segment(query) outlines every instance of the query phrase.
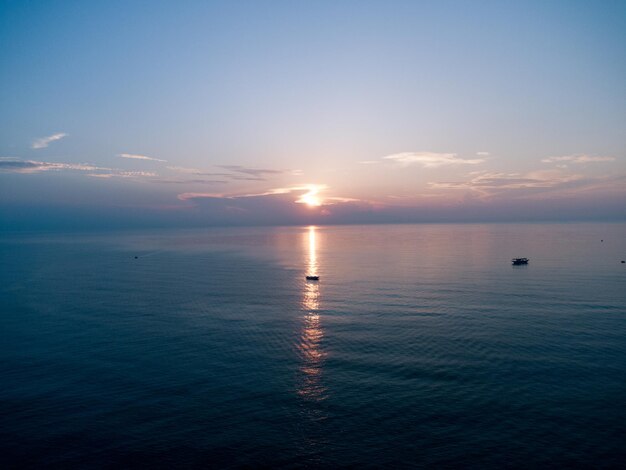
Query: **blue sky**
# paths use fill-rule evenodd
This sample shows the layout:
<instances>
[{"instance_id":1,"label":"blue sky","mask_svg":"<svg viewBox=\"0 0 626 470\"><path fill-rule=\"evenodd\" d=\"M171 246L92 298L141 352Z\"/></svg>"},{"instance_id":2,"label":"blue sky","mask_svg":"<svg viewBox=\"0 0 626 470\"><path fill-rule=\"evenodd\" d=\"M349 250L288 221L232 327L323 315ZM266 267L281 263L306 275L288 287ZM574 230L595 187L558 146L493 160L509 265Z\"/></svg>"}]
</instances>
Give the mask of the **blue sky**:
<instances>
[{"instance_id":1,"label":"blue sky","mask_svg":"<svg viewBox=\"0 0 626 470\"><path fill-rule=\"evenodd\" d=\"M323 2L48 2L1 1L0 10L0 214L3 229L89 226L170 226L260 223L318 223L465 220L626 219L626 3L606 1L492 2L345 1Z\"/></svg>"}]
</instances>

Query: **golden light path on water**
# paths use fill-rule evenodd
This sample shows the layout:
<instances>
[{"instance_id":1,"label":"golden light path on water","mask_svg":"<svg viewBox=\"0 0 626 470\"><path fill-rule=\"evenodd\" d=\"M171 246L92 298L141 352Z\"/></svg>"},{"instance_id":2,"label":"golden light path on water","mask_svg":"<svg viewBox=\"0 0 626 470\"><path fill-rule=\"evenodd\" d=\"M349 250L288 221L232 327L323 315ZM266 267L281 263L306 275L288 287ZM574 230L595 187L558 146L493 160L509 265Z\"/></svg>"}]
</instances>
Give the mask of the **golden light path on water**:
<instances>
[{"instance_id":1,"label":"golden light path on water","mask_svg":"<svg viewBox=\"0 0 626 470\"><path fill-rule=\"evenodd\" d=\"M319 281L304 281L302 308L304 313L303 324L299 340L298 348L303 361L300 368L304 378L299 385L298 394L309 400L316 401L324 399L326 388L321 384L322 364L325 355L321 349L321 341L323 340L324 332L321 325L319 312L320 306L320 298ZM305 247L308 243L307 275L318 275L317 244L316 227L310 226L305 234Z\"/></svg>"}]
</instances>

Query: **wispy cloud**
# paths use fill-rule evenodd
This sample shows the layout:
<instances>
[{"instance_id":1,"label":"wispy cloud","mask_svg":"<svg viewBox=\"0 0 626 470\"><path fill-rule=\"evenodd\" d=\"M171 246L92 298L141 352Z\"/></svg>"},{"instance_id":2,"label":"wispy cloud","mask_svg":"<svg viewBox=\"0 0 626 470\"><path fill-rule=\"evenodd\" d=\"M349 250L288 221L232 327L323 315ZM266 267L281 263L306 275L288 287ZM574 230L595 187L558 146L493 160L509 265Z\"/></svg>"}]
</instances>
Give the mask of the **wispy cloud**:
<instances>
[{"instance_id":1,"label":"wispy cloud","mask_svg":"<svg viewBox=\"0 0 626 470\"><path fill-rule=\"evenodd\" d=\"M325 185L307 184L294 186L275 188L261 193L233 195L211 192L190 192L179 194L178 199L187 202L208 220L219 220L223 223L234 224L280 224L289 223L306 224L317 223L360 222L366 222L376 208L371 203L350 198L332 197L325 197L323 203L319 198L320 194L328 189Z\"/></svg>"},{"instance_id":2,"label":"wispy cloud","mask_svg":"<svg viewBox=\"0 0 626 470\"><path fill-rule=\"evenodd\" d=\"M230 196L220 193L195 192L186 192L184 193L178 194L177 199L184 201L190 201L196 199L212 198L221 199L233 199L237 196Z\"/></svg>"},{"instance_id":3,"label":"wispy cloud","mask_svg":"<svg viewBox=\"0 0 626 470\"><path fill-rule=\"evenodd\" d=\"M383 159L406 165L417 164L421 165L426 168L432 168L449 165L470 165L483 163L485 160L484 158L474 159L459 159L456 153L415 152L404 152L383 157Z\"/></svg>"},{"instance_id":4,"label":"wispy cloud","mask_svg":"<svg viewBox=\"0 0 626 470\"><path fill-rule=\"evenodd\" d=\"M265 175L281 174L285 172L281 170L263 169L245 167L240 165L219 165L219 167L236 173L241 173L255 177L259 178Z\"/></svg>"},{"instance_id":5,"label":"wispy cloud","mask_svg":"<svg viewBox=\"0 0 626 470\"><path fill-rule=\"evenodd\" d=\"M459 189L514 189L543 188L552 187L563 182L570 181L580 178L580 176L571 176L567 177L551 175L547 175L539 173L522 174L516 173L506 173L484 172L485 173L476 174L468 180L464 181L436 182L430 183L432 188Z\"/></svg>"},{"instance_id":6,"label":"wispy cloud","mask_svg":"<svg viewBox=\"0 0 626 470\"><path fill-rule=\"evenodd\" d=\"M575 154L577 155L555 156L549 157L541 160L542 163L561 163L559 164L568 163L582 164L591 163L598 163L616 161L615 157L607 156L591 156L584 154Z\"/></svg>"},{"instance_id":7,"label":"wispy cloud","mask_svg":"<svg viewBox=\"0 0 626 470\"><path fill-rule=\"evenodd\" d=\"M232 173L216 173L205 170L195 168L191 168L178 166L167 166L166 168L169 170L185 174L190 174L198 176L209 176L228 177L232 177Z\"/></svg>"},{"instance_id":8,"label":"wispy cloud","mask_svg":"<svg viewBox=\"0 0 626 470\"><path fill-rule=\"evenodd\" d=\"M537 171L524 174L516 173L496 173L486 172L474 175L465 181L434 182L429 184L431 188L448 190L455 189L467 189L475 191L481 199L500 198L522 198L545 197L544 194L548 193L562 196L567 195L571 196L585 192L598 191L611 191L615 193L626 193L624 185L625 176L612 176L592 177L576 174L566 174L558 170L550 170L546 171Z\"/></svg>"},{"instance_id":9,"label":"wispy cloud","mask_svg":"<svg viewBox=\"0 0 626 470\"><path fill-rule=\"evenodd\" d=\"M147 156L143 155L124 153L120 153L122 154L117 154L117 157L122 158L128 159L143 160L161 162L167 162L167 160L160 159Z\"/></svg>"},{"instance_id":10,"label":"wispy cloud","mask_svg":"<svg viewBox=\"0 0 626 470\"><path fill-rule=\"evenodd\" d=\"M132 171L119 171L115 170L109 173L91 173L87 176L106 179L111 178L140 178L149 177L149 178L158 176L155 172Z\"/></svg>"},{"instance_id":11,"label":"wispy cloud","mask_svg":"<svg viewBox=\"0 0 626 470\"><path fill-rule=\"evenodd\" d=\"M479 151L475 153L477 154L475 155L485 157L490 156L490 152L483 151Z\"/></svg>"},{"instance_id":12,"label":"wispy cloud","mask_svg":"<svg viewBox=\"0 0 626 470\"><path fill-rule=\"evenodd\" d=\"M111 168L95 166L90 164L82 163L44 162L43 161L25 160L14 158L0 158L0 172L28 174L55 171L67 171L88 172L87 176L106 179L111 178L152 178L158 176L155 172L134 171L128 171Z\"/></svg>"},{"instance_id":13,"label":"wispy cloud","mask_svg":"<svg viewBox=\"0 0 626 470\"><path fill-rule=\"evenodd\" d=\"M217 180L195 179L189 179L183 180L173 179L161 178L159 179L152 179L151 182L163 184L172 184L176 185L177 184L181 185L186 184L224 184L228 182L224 180Z\"/></svg>"},{"instance_id":14,"label":"wispy cloud","mask_svg":"<svg viewBox=\"0 0 626 470\"><path fill-rule=\"evenodd\" d=\"M266 181L266 178L261 177L257 176L253 176L233 175L229 175L230 180L241 181Z\"/></svg>"},{"instance_id":15,"label":"wispy cloud","mask_svg":"<svg viewBox=\"0 0 626 470\"><path fill-rule=\"evenodd\" d=\"M59 140L69 135L66 133L56 133L46 137L39 138L34 141L31 146L34 149L40 149L48 147L50 143Z\"/></svg>"},{"instance_id":16,"label":"wispy cloud","mask_svg":"<svg viewBox=\"0 0 626 470\"><path fill-rule=\"evenodd\" d=\"M93 165L80 163L66 163L46 162L30 160L25 160L14 158L0 158L0 171L18 173L33 173L45 171L64 170L87 171L111 171L112 169L108 168L98 167Z\"/></svg>"},{"instance_id":17,"label":"wispy cloud","mask_svg":"<svg viewBox=\"0 0 626 470\"><path fill-rule=\"evenodd\" d=\"M245 181L264 181L267 179L263 176L270 175L282 174L286 171L280 170L250 168L238 165L218 165L218 167L229 171L228 173L222 172L210 172L202 169L176 166L167 166L166 168L169 170L185 174L191 174L197 176L208 176L226 178L230 180ZM302 173L299 170L294 175Z\"/></svg>"},{"instance_id":18,"label":"wispy cloud","mask_svg":"<svg viewBox=\"0 0 626 470\"><path fill-rule=\"evenodd\" d=\"M211 198L217 197L229 199L248 198L289 194L296 193L300 196L293 202L304 203L309 203L314 199L323 203L323 201L319 196L320 192L327 190L327 186L322 184L305 184L286 187L273 188L266 191L255 193L233 194L229 195L223 194L190 192L179 194L177 199L184 200L188 200L206 197ZM328 198L332 200L333 198Z\"/></svg>"},{"instance_id":19,"label":"wispy cloud","mask_svg":"<svg viewBox=\"0 0 626 470\"><path fill-rule=\"evenodd\" d=\"M202 170L194 168L190 168L177 166L167 166L166 168L169 170L178 172L182 173L197 174L201 174Z\"/></svg>"},{"instance_id":20,"label":"wispy cloud","mask_svg":"<svg viewBox=\"0 0 626 470\"><path fill-rule=\"evenodd\" d=\"M362 203L365 201L358 199L354 198L340 197L328 197L324 199L324 200L326 204L341 203Z\"/></svg>"}]
</instances>

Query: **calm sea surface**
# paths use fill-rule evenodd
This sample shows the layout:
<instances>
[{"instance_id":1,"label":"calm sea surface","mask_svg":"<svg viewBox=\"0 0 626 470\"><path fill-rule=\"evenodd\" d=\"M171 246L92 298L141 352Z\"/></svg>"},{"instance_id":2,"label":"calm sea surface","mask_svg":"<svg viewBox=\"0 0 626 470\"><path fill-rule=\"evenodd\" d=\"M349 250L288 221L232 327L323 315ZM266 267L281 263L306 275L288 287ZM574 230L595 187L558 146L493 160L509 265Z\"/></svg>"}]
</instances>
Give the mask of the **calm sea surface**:
<instances>
[{"instance_id":1,"label":"calm sea surface","mask_svg":"<svg viewBox=\"0 0 626 470\"><path fill-rule=\"evenodd\" d=\"M357 468L432 467L500 468L505 467L618 467L626 461L626 263L626 224L494 224L251 228L74 235L3 235L0 239L0 466L25 468L214 467L353 467ZM530 257L529 266L513 267L511 257ZM305 274L319 274L320 282L305 281Z\"/></svg>"}]
</instances>

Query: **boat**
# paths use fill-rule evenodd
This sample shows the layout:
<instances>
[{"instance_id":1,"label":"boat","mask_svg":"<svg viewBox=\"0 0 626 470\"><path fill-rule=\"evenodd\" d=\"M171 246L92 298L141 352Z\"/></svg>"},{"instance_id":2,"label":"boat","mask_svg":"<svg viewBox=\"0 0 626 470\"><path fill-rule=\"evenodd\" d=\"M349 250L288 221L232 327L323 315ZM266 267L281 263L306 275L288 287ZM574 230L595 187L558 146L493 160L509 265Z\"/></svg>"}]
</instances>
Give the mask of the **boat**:
<instances>
[{"instance_id":1,"label":"boat","mask_svg":"<svg viewBox=\"0 0 626 470\"><path fill-rule=\"evenodd\" d=\"M307 275L306 278L306 280L317 281L319 280L319 276L317 275Z\"/></svg>"},{"instance_id":2,"label":"boat","mask_svg":"<svg viewBox=\"0 0 626 470\"><path fill-rule=\"evenodd\" d=\"M515 265L527 265L529 261L529 259L527 258L513 258L512 260L512 264Z\"/></svg>"}]
</instances>

